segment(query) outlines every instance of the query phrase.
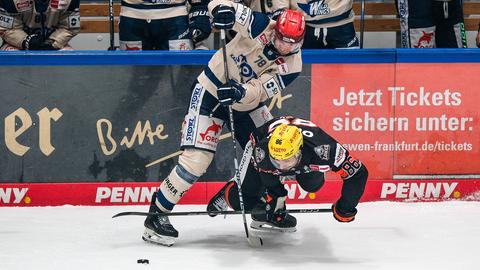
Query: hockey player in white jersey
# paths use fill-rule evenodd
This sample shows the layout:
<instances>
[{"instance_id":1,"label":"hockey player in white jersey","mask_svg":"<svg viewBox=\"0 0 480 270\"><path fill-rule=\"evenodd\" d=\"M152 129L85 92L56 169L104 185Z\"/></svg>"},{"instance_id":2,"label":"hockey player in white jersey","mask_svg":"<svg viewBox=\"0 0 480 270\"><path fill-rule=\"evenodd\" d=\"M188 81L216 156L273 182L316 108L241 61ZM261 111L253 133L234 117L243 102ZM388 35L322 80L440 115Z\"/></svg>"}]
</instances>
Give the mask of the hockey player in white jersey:
<instances>
[{"instance_id":1,"label":"hockey player in white jersey","mask_svg":"<svg viewBox=\"0 0 480 270\"><path fill-rule=\"evenodd\" d=\"M273 118L265 103L269 99L284 89L299 75L302 69L302 63L300 50L305 32L305 23L303 15L299 12L287 10L276 21L270 20L267 15L255 12L245 6L225 0L214 0L207 5L213 17L212 26L217 29L232 29L237 32L236 37L227 44L227 59L223 59L222 50L216 51L205 69L197 78L192 87L192 95L182 130L181 149L185 150L180 156L178 162L169 175L161 184L158 191L153 195L149 212L153 213L170 212L188 190L206 171L214 156L223 126L228 123L229 115L226 107L232 104L236 138L242 147L248 142L249 134L258 127ZM173 245L179 233L171 224L167 216L150 215L146 219L143 240L168 246ZM227 62L231 81L226 80L223 60Z\"/></svg>"},{"instance_id":2,"label":"hockey player in white jersey","mask_svg":"<svg viewBox=\"0 0 480 270\"><path fill-rule=\"evenodd\" d=\"M210 34L211 30L207 8L208 0L188 0L188 6L186 0L156 1L132 0L122 0L121 7L119 28L120 50L190 50L199 46Z\"/></svg>"},{"instance_id":3,"label":"hockey player in white jersey","mask_svg":"<svg viewBox=\"0 0 480 270\"><path fill-rule=\"evenodd\" d=\"M33 1L27 0L0 0L0 37L3 41L0 51L5 50L48 50L73 49L67 44L80 30L79 0L37 0Z\"/></svg>"},{"instance_id":4,"label":"hockey player in white jersey","mask_svg":"<svg viewBox=\"0 0 480 270\"><path fill-rule=\"evenodd\" d=\"M307 49L323 49L346 48L359 48L359 41L356 35L354 24L353 0L290 0L272 1L269 5L269 1L257 0L251 0L249 6L253 9L259 9L263 12L272 15L274 19L279 10L287 8L303 12L306 19L307 24L304 44L302 48Z\"/></svg>"}]
</instances>

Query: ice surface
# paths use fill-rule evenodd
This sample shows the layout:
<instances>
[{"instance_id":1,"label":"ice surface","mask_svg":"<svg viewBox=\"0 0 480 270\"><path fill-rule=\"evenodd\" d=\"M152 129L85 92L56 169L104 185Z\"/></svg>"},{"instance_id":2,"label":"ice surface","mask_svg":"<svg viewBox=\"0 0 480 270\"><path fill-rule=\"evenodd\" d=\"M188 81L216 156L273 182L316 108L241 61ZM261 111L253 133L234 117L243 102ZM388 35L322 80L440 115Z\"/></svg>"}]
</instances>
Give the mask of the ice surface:
<instances>
[{"instance_id":1,"label":"ice surface","mask_svg":"<svg viewBox=\"0 0 480 270\"><path fill-rule=\"evenodd\" d=\"M0 208L0 270L49 269L87 270L94 269L154 269L158 270L199 269L327 269L389 269L478 269L478 247L480 243L480 202L408 203L376 202L360 204L357 218L353 223L343 224L336 222L329 213L313 214L296 214L298 221L298 232L290 234L261 233L265 246L256 249L249 247L245 238L241 216L215 217L202 216L172 217L171 221L181 234L174 247L164 247L146 243L140 238L143 231L143 217L123 217L111 219L112 214L123 211L147 211L147 206L135 207L75 207L71 206L34 208ZM174 211L203 210L205 206L190 206L178 205ZM289 208L311 208L328 207L328 205L290 205ZM137 264L137 259L149 259L150 265Z\"/></svg>"}]
</instances>

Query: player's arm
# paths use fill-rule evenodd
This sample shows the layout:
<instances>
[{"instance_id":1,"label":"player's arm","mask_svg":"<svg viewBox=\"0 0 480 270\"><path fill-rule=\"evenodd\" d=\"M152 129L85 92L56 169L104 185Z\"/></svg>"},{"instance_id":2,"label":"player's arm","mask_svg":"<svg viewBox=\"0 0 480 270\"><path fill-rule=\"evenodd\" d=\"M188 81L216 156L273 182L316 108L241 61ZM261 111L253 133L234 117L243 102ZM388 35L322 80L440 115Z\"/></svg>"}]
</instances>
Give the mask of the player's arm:
<instances>
[{"instance_id":1,"label":"player's arm","mask_svg":"<svg viewBox=\"0 0 480 270\"><path fill-rule=\"evenodd\" d=\"M218 10L225 7L230 7L234 15L234 20L230 28L223 28L226 29L232 29L242 36L247 37L251 39L255 39L261 35L268 27L269 23L271 22L268 16L259 12L254 12L249 8L239 3L235 3L231 1L227 0L213 0L208 4L208 8L210 13L214 18L213 26L215 27L215 14L218 13Z\"/></svg>"},{"instance_id":2,"label":"player's arm","mask_svg":"<svg viewBox=\"0 0 480 270\"><path fill-rule=\"evenodd\" d=\"M0 37L7 43L15 47L20 49L22 48L22 44L27 37L27 33L23 29L22 14L18 12L13 1L9 0L0 0Z\"/></svg>"},{"instance_id":3,"label":"player's arm","mask_svg":"<svg viewBox=\"0 0 480 270\"><path fill-rule=\"evenodd\" d=\"M61 49L66 46L69 41L76 35L80 32L80 19L79 6L80 0L71 0L70 4L66 10L61 13L58 24L56 25L56 29L49 37L48 42L56 49Z\"/></svg>"},{"instance_id":4,"label":"player's arm","mask_svg":"<svg viewBox=\"0 0 480 270\"><path fill-rule=\"evenodd\" d=\"M260 102L271 98L282 91L296 79L300 75L302 67L302 61L300 56L296 57L292 56L285 61L283 57L276 60L276 65L274 65L272 69L267 70L260 75L257 79L253 79L242 85L245 89L245 95L240 102L244 105L254 105Z\"/></svg>"},{"instance_id":5,"label":"player's arm","mask_svg":"<svg viewBox=\"0 0 480 270\"><path fill-rule=\"evenodd\" d=\"M349 222L353 221L357 212L356 206L358 205L360 199L364 192L368 176L368 171L364 164L350 155L348 151L338 143L331 150L333 164L331 166L333 171L340 175L343 180L343 184L340 198L332 207L334 217L340 222Z\"/></svg>"}]
</instances>

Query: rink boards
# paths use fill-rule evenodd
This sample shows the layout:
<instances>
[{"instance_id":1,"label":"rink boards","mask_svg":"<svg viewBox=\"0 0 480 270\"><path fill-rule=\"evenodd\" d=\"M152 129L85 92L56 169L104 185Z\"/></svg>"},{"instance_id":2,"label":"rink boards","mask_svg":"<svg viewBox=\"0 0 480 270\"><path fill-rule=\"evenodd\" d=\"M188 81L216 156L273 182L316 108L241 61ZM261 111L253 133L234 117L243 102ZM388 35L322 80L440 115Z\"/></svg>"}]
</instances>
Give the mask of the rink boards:
<instances>
[{"instance_id":1,"label":"rink boards","mask_svg":"<svg viewBox=\"0 0 480 270\"><path fill-rule=\"evenodd\" d=\"M0 118L4 127L0 133L0 206L24 205L104 205L145 204L153 191L172 168L178 155L179 130L190 96L190 86L213 52L165 53L84 52L49 54L10 53L0 56L1 97ZM473 50L388 50L304 51L304 68L301 76L284 91L267 104L275 115L292 115L311 119L339 141L368 167L370 175L363 201L388 200L410 201L455 199L480 200L479 111L476 104L479 99L480 52ZM215 159L205 176L200 179L180 202L186 204L203 204L233 173L232 149L229 136L224 136ZM295 182L287 183L290 201L297 203L332 202L340 196L341 181L334 173L328 173L326 186L313 195L302 190Z\"/></svg>"}]
</instances>

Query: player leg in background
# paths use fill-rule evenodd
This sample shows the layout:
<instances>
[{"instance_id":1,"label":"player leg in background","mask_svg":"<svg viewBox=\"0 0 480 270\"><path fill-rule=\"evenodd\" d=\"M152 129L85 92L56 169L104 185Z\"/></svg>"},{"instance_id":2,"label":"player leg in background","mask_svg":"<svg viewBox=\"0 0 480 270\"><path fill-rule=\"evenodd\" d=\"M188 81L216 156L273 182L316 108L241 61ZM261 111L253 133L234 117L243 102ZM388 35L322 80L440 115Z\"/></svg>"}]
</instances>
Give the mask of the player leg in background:
<instances>
[{"instance_id":1,"label":"player leg in background","mask_svg":"<svg viewBox=\"0 0 480 270\"><path fill-rule=\"evenodd\" d=\"M326 28L326 32L325 32L327 44L327 48L332 49L359 49L359 39L357 38L353 22L351 22L346 24L334 27Z\"/></svg>"},{"instance_id":2,"label":"player leg in background","mask_svg":"<svg viewBox=\"0 0 480 270\"><path fill-rule=\"evenodd\" d=\"M404 48L435 48L435 30L436 28L433 16L432 9L433 7L432 0L421 1L415 0L396 0L398 13L400 17L401 35L401 46Z\"/></svg>"},{"instance_id":3,"label":"player leg in background","mask_svg":"<svg viewBox=\"0 0 480 270\"><path fill-rule=\"evenodd\" d=\"M433 5L434 11L434 16L437 26L435 34L436 40L436 48L467 48L466 36L464 22L462 4L462 0L454 0L449 2L434 1Z\"/></svg>"},{"instance_id":4,"label":"player leg in background","mask_svg":"<svg viewBox=\"0 0 480 270\"><path fill-rule=\"evenodd\" d=\"M150 41L149 37L148 26L149 23L146 20L120 16L119 27L119 38L120 42L119 46L120 50L153 50L153 45Z\"/></svg>"},{"instance_id":5,"label":"player leg in background","mask_svg":"<svg viewBox=\"0 0 480 270\"><path fill-rule=\"evenodd\" d=\"M315 28L308 26L306 27L306 31L304 43L302 48L307 49L333 49L338 48L351 49L355 49L359 48L359 41L356 35L354 26L353 22L342 25L334 27L326 28Z\"/></svg>"},{"instance_id":6,"label":"player leg in background","mask_svg":"<svg viewBox=\"0 0 480 270\"><path fill-rule=\"evenodd\" d=\"M302 46L303 49L326 49L328 44L323 33L324 32L323 28L318 28L312 27L307 25L306 28L305 33L304 42Z\"/></svg>"},{"instance_id":7,"label":"player leg in background","mask_svg":"<svg viewBox=\"0 0 480 270\"><path fill-rule=\"evenodd\" d=\"M189 30L188 23L188 16L179 16L165 19L152 21L151 25L149 26L153 41L154 41L154 46L156 50L192 50L193 46Z\"/></svg>"}]
</instances>

